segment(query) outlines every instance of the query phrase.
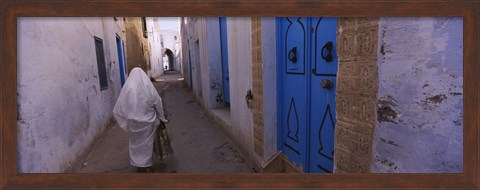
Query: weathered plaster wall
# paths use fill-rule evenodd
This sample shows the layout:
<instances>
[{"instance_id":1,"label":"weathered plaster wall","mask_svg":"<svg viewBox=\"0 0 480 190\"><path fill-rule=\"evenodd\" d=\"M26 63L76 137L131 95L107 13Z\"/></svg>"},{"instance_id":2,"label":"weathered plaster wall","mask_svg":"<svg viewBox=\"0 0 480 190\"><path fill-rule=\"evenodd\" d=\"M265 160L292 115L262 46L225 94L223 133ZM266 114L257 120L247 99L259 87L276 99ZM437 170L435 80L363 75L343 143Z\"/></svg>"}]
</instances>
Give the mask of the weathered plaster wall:
<instances>
[{"instance_id":1,"label":"weathered plaster wall","mask_svg":"<svg viewBox=\"0 0 480 190\"><path fill-rule=\"evenodd\" d=\"M223 131L228 135L243 152L248 153L248 158L254 158L253 145L253 128L252 111L247 106L245 99L248 90L252 89L252 78L247 76L252 76L252 35L250 18L229 18L227 20L228 59L230 83L230 107L229 118L221 118L229 124ZM219 21L219 17L188 17L187 24L182 26L183 39L188 39L189 43L184 43L189 47L184 47L184 51L190 49L192 65L192 84L195 95L200 104L206 108L212 114L211 110L219 107L216 100L216 96L221 93L222 87L222 71L220 38ZM188 58L184 63L188 65ZM200 63L197 64L197 55ZM199 68L201 73L199 78ZM198 41L198 50L196 47Z\"/></svg>"},{"instance_id":2,"label":"weathered plaster wall","mask_svg":"<svg viewBox=\"0 0 480 190\"><path fill-rule=\"evenodd\" d=\"M212 109L218 107L216 100L216 96L222 92L222 70L221 53L220 34L219 17L205 17L206 25L205 35L207 44L206 45L206 51L203 56L207 66L204 68L208 70L203 73L208 73L206 78L204 88L204 92L209 95L204 96L204 100L208 108Z\"/></svg>"},{"instance_id":3,"label":"weathered plaster wall","mask_svg":"<svg viewBox=\"0 0 480 190\"><path fill-rule=\"evenodd\" d=\"M125 46L127 51L126 54L128 73L134 68L138 67L142 68L145 72L149 71L151 69L150 60L150 56L148 46L148 39L144 37L143 33L142 22L142 17L125 17L126 42Z\"/></svg>"},{"instance_id":4,"label":"weathered plaster wall","mask_svg":"<svg viewBox=\"0 0 480 190\"><path fill-rule=\"evenodd\" d=\"M387 18L380 18L379 46L380 52L378 56L379 81L378 122L373 149L373 157L372 172L421 173L428 173L463 172L463 166L463 94L463 23L461 17L453 18Z\"/></svg>"},{"instance_id":5,"label":"weathered plaster wall","mask_svg":"<svg viewBox=\"0 0 480 190\"><path fill-rule=\"evenodd\" d=\"M152 77L156 78L157 77L161 76L164 72L163 65L163 61L162 50L160 40L160 27L158 21L158 17L147 17L146 20L147 20L148 32L148 41L150 49L151 70L148 71Z\"/></svg>"},{"instance_id":6,"label":"weathered plaster wall","mask_svg":"<svg viewBox=\"0 0 480 190\"><path fill-rule=\"evenodd\" d=\"M208 109L217 108L216 96L221 93L222 87L222 72L220 44L219 21L218 17L201 17L194 23L193 36L194 41L199 41L199 52L193 51L192 58L192 65L196 66L194 54L199 53L201 74L201 80L199 81L194 79L198 79L197 74L196 67L192 67L193 87L196 90L199 86L200 81L202 89L201 88L202 95L201 97L197 95L197 98L200 98L203 105Z\"/></svg>"},{"instance_id":7,"label":"weathered plaster wall","mask_svg":"<svg viewBox=\"0 0 480 190\"><path fill-rule=\"evenodd\" d=\"M339 64L337 79L336 105L337 122L335 127L334 168L334 173L365 173L370 171L371 159L372 143L376 122L376 107L378 83L377 71L378 19L374 17L370 18L352 17L348 18L338 18L337 43L337 49Z\"/></svg>"},{"instance_id":8,"label":"weathered plaster wall","mask_svg":"<svg viewBox=\"0 0 480 190\"><path fill-rule=\"evenodd\" d=\"M191 17L182 17L182 21L180 30L181 34L181 39L182 63L182 74L184 77L184 83L189 86L191 87L191 82L190 84L191 78L190 71L191 69L190 64L192 58L193 60L191 46L193 38L192 33L193 33L192 29L192 25L191 23L193 22Z\"/></svg>"},{"instance_id":9,"label":"weathered plaster wall","mask_svg":"<svg viewBox=\"0 0 480 190\"><path fill-rule=\"evenodd\" d=\"M229 56L228 58L230 81L230 101L232 127L231 131L233 139L244 150L248 153L250 158L255 158L253 147L253 126L252 111L247 106L246 99L245 97L248 90L252 89L252 41L251 18L245 17L228 17L227 20L228 52Z\"/></svg>"},{"instance_id":10,"label":"weathered plaster wall","mask_svg":"<svg viewBox=\"0 0 480 190\"><path fill-rule=\"evenodd\" d=\"M111 65L109 73L111 74L111 77L108 77L109 81L107 82L114 84L110 86L115 94L115 98L119 95L121 90L120 75L120 71L119 64L117 47L116 40L116 34L122 39L120 40L125 40L126 38L124 26L123 17L116 17L117 21L112 17L101 17L103 25L103 29L104 39L103 37L105 56L111 58ZM125 75L125 80L129 76Z\"/></svg>"},{"instance_id":11,"label":"weathered plaster wall","mask_svg":"<svg viewBox=\"0 0 480 190\"><path fill-rule=\"evenodd\" d=\"M276 30L275 17L262 17L262 45L263 71L263 93L264 97L268 97L263 99L264 111L264 158L267 162L277 151L277 106L277 96L276 87L277 76L276 49L276 34Z\"/></svg>"},{"instance_id":12,"label":"weathered plaster wall","mask_svg":"<svg viewBox=\"0 0 480 190\"><path fill-rule=\"evenodd\" d=\"M180 66L179 58L180 48L177 44L181 38L180 34L178 30L164 30L163 31L162 26L160 26L160 35L162 35L163 36L164 46L162 47L170 49L173 52L174 56L174 70L180 71L181 67ZM164 62L167 67L168 65L168 59L165 59ZM175 37L177 37L177 40L175 40ZM165 53L164 56L167 56Z\"/></svg>"},{"instance_id":13,"label":"weathered plaster wall","mask_svg":"<svg viewBox=\"0 0 480 190\"><path fill-rule=\"evenodd\" d=\"M175 68L178 68L175 70L179 71L183 70L183 64L181 64L183 59L183 55L181 50L182 48L182 39L180 34L177 38L177 40L175 42Z\"/></svg>"},{"instance_id":14,"label":"weathered plaster wall","mask_svg":"<svg viewBox=\"0 0 480 190\"><path fill-rule=\"evenodd\" d=\"M271 48L275 46L275 32L275 18L251 17L252 33L252 85L253 99L251 109L252 107L253 121L253 131L254 145L253 150L259 162L263 168L272 160L274 155L277 151L277 136L276 113L276 48Z\"/></svg>"},{"instance_id":15,"label":"weathered plaster wall","mask_svg":"<svg viewBox=\"0 0 480 190\"><path fill-rule=\"evenodd\" d=\"M190 42L192 66L192 82L193 90L198 100L200 100L200 104L204 105L203 104L203 91L202 89L205 84L204 83L203 72L204 74L202 63L202 55L201 51L204 49L203 44L206 43L204 35L205 25L204 21L201 20L204 18L198 17L194 17L191 24L192 32L192 37Z\"/></svg>"},{"instance_id":16,"label":"weathered plaster wall","mask_svg":"<svg viewBox=\"0 0 480 190\"><path fill-rule=\"evenodd\" d=\"M123 28L111 18L33 18L23 17L18 19L18 49L17 122L18 172L25 173L63 172L71 164L86 150L97 135L101 133L112 117L112 111L120 85L120 80L118 74L118 58L116 52L115 32L121 34ZM104 45L108 84L108 89L100 90L96 56L94 41L94 36L102 38Z\"/></svg>"}]
</instances>

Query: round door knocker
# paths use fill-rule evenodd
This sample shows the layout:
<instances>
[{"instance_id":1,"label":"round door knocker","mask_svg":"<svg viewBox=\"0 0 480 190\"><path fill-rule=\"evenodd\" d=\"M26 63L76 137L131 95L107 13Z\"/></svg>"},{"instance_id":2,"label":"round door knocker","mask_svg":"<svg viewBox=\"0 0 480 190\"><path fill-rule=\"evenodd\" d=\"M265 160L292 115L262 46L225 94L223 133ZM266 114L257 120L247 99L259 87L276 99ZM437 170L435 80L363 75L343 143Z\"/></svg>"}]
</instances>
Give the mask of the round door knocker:
<instances>
[{"instance_id":1,"label":"round door knocker","mask_svg":"<svg viewBox=\"0 0 480 190\"><path fill-rule=\"evenodd\" d=\"M293 47L289 52L288 54L288 58L291 62L296 63L297 61L297 54L296 56L297 52L297 47Z\"/></svg>"},{"instance_id":2,"label":"round door knocker","mask_svg":"<svg viewBox=\"0 0 480 190\"><path fill-rule=\"evenodd\" d=\"M321 83L322 88L324 88L331 89L333 86L333 81L329 79L323 79Z\"/></svg>"},{"instance_id":3,"label":"round door knocker","mask_svg":"<svg viewBox=\"0 0 480 190\"><path fill-rule=\"evenodd\" d=\"M321 52L321 57L327 62L332 62L333 58L332 53L333 42L329 41L322 47ZM326 49L328 53L327 54L325 57L324 53L325 49Z\"/></svg>"}]
</instances>

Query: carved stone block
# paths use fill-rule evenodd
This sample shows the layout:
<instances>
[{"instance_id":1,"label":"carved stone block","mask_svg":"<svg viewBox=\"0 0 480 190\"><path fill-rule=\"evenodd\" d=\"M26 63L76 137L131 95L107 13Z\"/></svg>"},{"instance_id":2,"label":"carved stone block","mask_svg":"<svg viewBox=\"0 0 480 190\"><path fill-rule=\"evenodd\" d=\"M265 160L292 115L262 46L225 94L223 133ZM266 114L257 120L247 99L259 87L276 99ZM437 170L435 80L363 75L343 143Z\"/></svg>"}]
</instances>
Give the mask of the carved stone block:
<instances>
[{"instance_id":1,"label":"carved stone block","mask_svg":"<svg viewBox=\"0 0 480 190\"><path fill-rule=\"evenodd\" d=\"M376 111L375 113L376 107L376 101L374 98L366 97L362 97L364 98L359 98L359 121L361 121L367 124L372 124L376 122L375 120L376 118Z\"/></svg>"},{"instance_id":2,"label":"carved stone block","mask_svg":"<svg viewBox=\"0 0 480 190\"><path fill-rule=\"evenodd\" d=\"M345 75L338 75L337 78L337 84L336 89L337 87L337 93L340 93L348 90L346 83L348 82L348 77Z\"/></svg>"},{"instance_id":3,"label":"carved stone block","mask_svg":"<svg viewBox=\"0 0 480 190\"><path fill-rule=\"evenodd\" d=\"M371 61L373 62L369 62L361 63L360 62L358 71L359 81L358 87L359 93L367 94L371 94L373 95L377 93L378 89L378 71L377 67L375 62Z\"/></svg>"},{"instance_id":4,"label":"carved stone block","mask_svg":"<svg viewBox=\"0 0 480 190\"><path fill-rule=\"evenodd\" d=\"M351 111L349 108L350 108L350 101L349 97L343 96L337 94L336 105L336 109L337 117L340 118L349 118Z\"/></svg>"},{"instance_id":5,"label":"carved stone block","mask_svg":"<svg viewBox=\"0 0 480 190\"><path fill-rule=\"evenodd\" d=\"M366 28L368 29L361 30L356 32L356 44L355 48L358 56L377 56L377 52L378 32L378 28Z\"/></svg>"},{"instance_id":6,"label":"carved stone block","mask_svg":"<svg viewBox=\"0 0 480 190\"><path fill-rule=\"evenodd\" d=\"M347 151L353 154L361 157L365 157L371 154L372 144L373 130L362 125L355 125L349 124L345 122L339 121L336 127L336 137L335 137L338 147Z\"/></svg>"},{"instance_id":7,"label":"carved stone block","mask_svg":"<svg viewBox=\"0 0 480 190\"><path fill-rule=\"evenodd\" d=\"M379 18L377 17L357 17L356 28L358 30L362 30L364 28L369 28L378 27L378 22Z\"/></svg>"},{"instance_id":8,"label":"carved stone block","mask_svg":"<svg viewBox=\"0 0 480 190\"><path fill-rule=\"evenodd\" d=\"M340 28L344 31L350 29L348 28L352 28L349 30L353 30L354 29L356 25L356 21L354 17L342 17L338 18L338 24Z\"/></svg>"},{"instance_id":9,"label":"carved stone block","mask_svg":"<svg viewBox=\"0 0 480 190\"><path fill-rule=\"evenodd\" d=\"M365 173L369 172L370 168L370 163L367 162L359 158L354 155L347 152L341 149L336 149L336 153L335 157L336 169L335 173Z\"/></svg>"},{"instance_id":10,"label":"carved stone block","mask_svg":"<svg viewBox=\"0 0 480 190\"><path fill-rule=\"evenodd\" d=\"M335 132L335 168L337 173L360 173L369 172L371 163L374 128L376 124L376 96L378 92L378 68L377 64L378 40L378 18L359 17L361 18L339 18L337 42L337 48L339 59L339 69L337 79L336 107L337 121Z\"/></svg>"},{"instance_id":11,"label":"carved stone block","mask_svg":"<svg viewBox=\"0 0 480 190\"><path fill-rule=\"evenodd\" d=\"M344 32L337 36L337 41L338 57L343 60L351 59L351 58L355 56L355 34L352 32Z\"/></svg>"},{"instance_id":12,"label":"carved stone block","mask_svg":"<svg viewBox=\"0 0 480 190\"><path fill-rule=\"evenodd\" d=\"M264 99L263 94L263 83L262 58L261 20L261 17L252 17L251 22L252 34L252 90L254 94L253 104L252 108L253 118L253 139L254 151L257 156L263 157L264 145L264 110L263 103Z\"/></svg>"}]
</instances>

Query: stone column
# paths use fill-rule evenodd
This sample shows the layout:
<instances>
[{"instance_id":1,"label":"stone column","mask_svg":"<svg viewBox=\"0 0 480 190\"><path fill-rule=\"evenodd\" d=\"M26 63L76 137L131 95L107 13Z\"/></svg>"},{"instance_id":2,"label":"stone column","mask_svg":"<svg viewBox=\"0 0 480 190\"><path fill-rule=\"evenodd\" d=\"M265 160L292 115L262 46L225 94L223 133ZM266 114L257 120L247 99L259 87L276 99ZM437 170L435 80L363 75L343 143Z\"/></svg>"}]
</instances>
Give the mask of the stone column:
<instances>
[{"instance_id":1,"label":"stone column","mask_svg":"<svg viewBox=\"0 0 480 190\"><path fill-rule=\"evenodd\" d=\"M378 70L377 66L378 36L378 17L370 18L339 18L337 29L337 49L339 60L339 65L337 81L336 104L337 123L335 129L335 160L334 173L366 173L370 172L371 161L372 157L372 145L376 123L376 106L378 90Z\"/></svg>"},{"instance_id":2,"label":"stone column","mask_svg":"<svg viewBox=\"0 0 480 190\"><path fill-rule=\"evenodd\" d=\"M252 109L253 116L254 150L255 154L263 161L264 149L264 107L263 100L264 102L263 91L263 73L262 50L262 42L261 17L252 17L252 84L253 88L252 89L253 94Z\"/></svg>"}]
</instances>

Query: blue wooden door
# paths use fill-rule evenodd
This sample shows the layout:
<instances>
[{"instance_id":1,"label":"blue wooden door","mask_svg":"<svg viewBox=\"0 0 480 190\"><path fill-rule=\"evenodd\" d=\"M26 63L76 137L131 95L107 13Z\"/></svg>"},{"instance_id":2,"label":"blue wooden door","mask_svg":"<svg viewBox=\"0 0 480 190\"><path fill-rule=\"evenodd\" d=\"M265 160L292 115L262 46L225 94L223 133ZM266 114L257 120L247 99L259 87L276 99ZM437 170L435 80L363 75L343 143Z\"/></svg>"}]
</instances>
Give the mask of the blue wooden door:
<instances>
[{"instance_id":1,"label":"blue wooden door","mask_svg":"<svg viewBox=\"0 0 480 190\"><path fill-rule=\"evenodd\" d=\"M200 53L200 43L199 39L196 40L194 44L194 58L195 56L194 63L194 67L191 69L195 70L196 78L195 82L194 80L194 85L196 89L196 93L198 97L202 97L202 81L201 72Z\"/></svg>"},{"instance_id":2,"label":"blue wooden door","mask_svg":"<svg viewBox=\"0 0 480 190\"><path fill-rule=\"evenodd\" d=\"M192 74L192 63L191 50L191 46L190 41L191 40L187 39L188 58L188 75L189 81L188 79L189 85L189 89L191 90L193 89Z\"/></svg>"},{"instance_id":3,"label":"blue wooden door","mask_svg":"<svg viewBox=\"0 0 480 190\"><path fill-rule=\"evenodd\" d=\"M283 141L281 145L284 152L288 157L289 161L301 168L305 168L307 160L307 121L308 117L307 96L307 87L308 65L307 65L309 54L306 50L309 39L308 26L308 18L284 18L279 21L281 33L279 43L281 52L279 57L280 63L279 67L281 71L282 84L281 95L281 105L282 109L281 114L282 139Z\"/></svg>"},{"instance_id":4,"label":"blue wooden door","mask_svg":"<svg viewBox=\"0 0 480 190\"><path fill-rule=\"evenodd\" d=\"M191 56L191 52L189 48L188 52L189 60L188 58L189 68L189 76L188 74L189 78L189 89L192 90L192 84L193 86L192 79L192 69Z\"/></svg>"},{"instance_id":5,"label":"blue wooden door","mask_svg":"<svg viewBox=\"0 0 480 190\"><path fill-rule=\"evenodd\" d=\"M122 48L123 52L124 70L125 77L128 77L128 69L127 65L128 65L126 58L125 49L124 41L122 39Z\"/></svg>"},{"instance_id":6,"label":"blue wooden door","mask_svg":"<svg viewBox=\"0 0 480 190\"><path fill-rule=\"evenodd\" d=\"M226 17L221 17L219 18L220 28L220 32L221 50L222 66L223 86L223 98L227 106L230 102L229 83L229 78L228 57L228 53L227 34Z\"/></svg>"},{"instance_id":7,"label":"blue wooden door","mask_svg":"<svg viewBox=\"0 0 480 190\"><path fill-rule=\"evenodd\" d=\"M120 74L120 75L121 84L122 88L125 82L124 58L122 47L122 45L120 37L117 35L116 34L116 39L117 51L119 64Z\"/></svg>"},{"instance_id":8,"label":"blue wooden door","mask_svg":"<svg viewBox=\"0 0 480 190\"><path fill-rule=\"evenodd\" d=\"M337 19L330 17L324 17L322 18L312 18L311 28L313 28L311 48L312 53L311 64L312 70L310 80L310 91L311 96L310 100L311 110L310 136L309 159L309 172L316 173L333 173L334 139L334 127L336 122L335 105L336 77L338 66L338 61L336 51L336 37Z\"/></svg>"},{"instance_id":9,"label":"blue wooden door","mask_svg":"<svg viewBox=\"0 0 480 190\"><path fill-rule=\"evenodd\" d=\"M287 156L290 161L305 172L311 172L320 173L333 171L333 130L335 122L335 79L338 62L335 51L336 39L335 35L336 29L336 18L312 18L290 17L278 19L278 56L280 83L280 112L279 117L281 135L279 147Z\"/></svg>"}]
</instances>

